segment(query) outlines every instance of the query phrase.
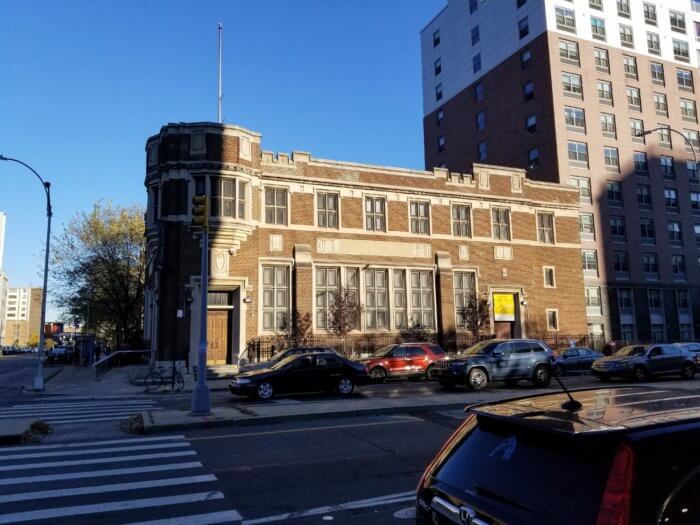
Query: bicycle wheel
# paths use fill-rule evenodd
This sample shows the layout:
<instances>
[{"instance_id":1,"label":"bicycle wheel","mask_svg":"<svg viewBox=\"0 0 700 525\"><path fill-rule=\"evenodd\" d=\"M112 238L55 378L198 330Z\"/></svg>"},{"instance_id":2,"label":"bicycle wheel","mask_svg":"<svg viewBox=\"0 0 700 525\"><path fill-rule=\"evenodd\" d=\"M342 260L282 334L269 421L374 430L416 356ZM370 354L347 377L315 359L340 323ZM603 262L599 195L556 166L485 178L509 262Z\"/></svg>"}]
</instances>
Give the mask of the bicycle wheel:
<instances>
[{"instance_id":1,"label":"bicycle wheel","mask_svg":"<svg viewBox=\"0 0 700 525\"><path fill-rule=\"evenodd\" d=\"M160 375L156 372L151 372L145 377L144 382L145 387L147 391L152 391L156 390L161 387L162 383L162 379Z\"/></svg>"}]
</instances>

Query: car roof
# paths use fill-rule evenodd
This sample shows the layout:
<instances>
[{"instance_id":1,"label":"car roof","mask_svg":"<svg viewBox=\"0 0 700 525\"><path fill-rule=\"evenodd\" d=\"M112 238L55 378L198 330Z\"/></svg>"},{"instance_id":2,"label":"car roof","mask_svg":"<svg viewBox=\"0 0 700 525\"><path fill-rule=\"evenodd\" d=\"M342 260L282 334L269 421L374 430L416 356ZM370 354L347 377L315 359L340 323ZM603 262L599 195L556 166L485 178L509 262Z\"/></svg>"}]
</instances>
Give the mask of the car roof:
<instances>
[{"instance_id":1,"label":"car roof","mask_svg":"<svg viewBox=\"0 0 700 525\"><path fill-rule=\"evenodd\" d=\"M585 434L605 432L615 432L646 429L656 426L700 421L700 396L689 391L670 389L658 389L633 386L627 387L583 389L571 391L572 397L582 404L582 409L575 411L562 409L561 404L568 400L566 393L544 394L492 403L479 404L468 407L468 411L477 415L512 422L541 429L571 434Z\"/></svg>"}]
</instances>

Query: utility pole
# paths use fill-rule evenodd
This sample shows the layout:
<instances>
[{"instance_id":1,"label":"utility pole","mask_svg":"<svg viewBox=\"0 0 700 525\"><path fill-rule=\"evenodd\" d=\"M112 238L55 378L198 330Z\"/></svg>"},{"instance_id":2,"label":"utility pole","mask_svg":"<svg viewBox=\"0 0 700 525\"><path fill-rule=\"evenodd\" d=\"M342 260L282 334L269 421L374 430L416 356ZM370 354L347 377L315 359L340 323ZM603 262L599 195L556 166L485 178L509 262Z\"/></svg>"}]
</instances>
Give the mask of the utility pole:
<instances>
[{"instance_id":1,"label":"utility pole","mask_svg":"<svg viewBox=\"0 0 700 525\"><path fill-rule=\"evenodd\" d=\"M223 24L219 21L218 28L218 86L217 109L217 120L220 125L223 121L222 114L222 100L223 96L222 91L222 48L223 28Z\"/></svg>"},{"instance_id":2,"label":"utility pole","mask_svg":"<svg viewBox=\"0 0 700 525\"><path fill-rule=\"evenodd\" d=\"M193 197L192 220L193 226L201 228L202 234L201 267L200 327L199 348L197 364L197 382L193 390L191 410L191 415L208 415L211 411L210 391L206 381L207 369L207 313L208 291L208 238L209 200L207 195L196 195Z\"/></svg>"}]
</instances>

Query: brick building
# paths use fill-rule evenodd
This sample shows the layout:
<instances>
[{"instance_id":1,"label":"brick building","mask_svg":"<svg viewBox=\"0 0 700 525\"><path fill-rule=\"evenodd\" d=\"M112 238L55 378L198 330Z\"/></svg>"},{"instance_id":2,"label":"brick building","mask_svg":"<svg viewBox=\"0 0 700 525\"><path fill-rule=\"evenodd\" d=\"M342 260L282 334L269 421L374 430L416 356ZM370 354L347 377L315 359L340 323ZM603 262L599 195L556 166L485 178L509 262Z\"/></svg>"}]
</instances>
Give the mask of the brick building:
<instances>
[{"instance_id":1,"label":"brick building","mask_svg":"<svg viewBox=\"0 0 700 525\"><path fill-rule=\"evenodd\" d=\"M147 141L147 276L145 334L160 361L195 359L197 346L200 291L200 235L191 226L191 202L193 195L207 193L211 200L210 257L211 264L208 297L209 363L234 363L249 341L286 330L293 312L312 314L314 334L327 334L330 298L340 285L355 290L364 308L357 335L368 337L418 328L442 335L464 332L461 304L481 296L489 301L491 332L498 335L585 334L586 326L578 226L578 190L549 183L526 180L524 170L475 164L471 173L451 173L443 169L421 171L313 158L309 153L275 154L261 150L261 135L236 126L207 123L169 124Z\"/></svg>"},{"instance_id":2,"label":"brick building","mask_svg":"<svg viewBox=\"0 0 700 525\"><path fill-rule=\"evenodd\" d=\"M695 155L700 152L696 81L700 47L700 1L694 0L515 0L490 2L479 0L451 0L421 31L425 153L426 169L443 166L453 171L467 170L475 161L524 168L529 178L566 184L579 188L581 205L580 226L588 322L592 333L603 334L606 339L672 341L696 339L700 333L700 179Z\"/></svg>"}]
</instances>

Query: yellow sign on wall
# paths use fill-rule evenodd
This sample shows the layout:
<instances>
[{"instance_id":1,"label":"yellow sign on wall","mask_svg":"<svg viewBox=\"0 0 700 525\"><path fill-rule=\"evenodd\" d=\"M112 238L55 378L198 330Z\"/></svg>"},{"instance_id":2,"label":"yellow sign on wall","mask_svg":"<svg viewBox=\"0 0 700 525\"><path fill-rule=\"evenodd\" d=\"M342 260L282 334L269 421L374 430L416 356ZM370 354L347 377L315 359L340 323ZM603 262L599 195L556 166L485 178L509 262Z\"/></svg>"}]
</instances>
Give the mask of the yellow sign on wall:
<instances>
[{"instance_id":1,"label":"yellow sign on wall","mask_svg":"<svg viewBox=\"0 0 700 525\"><path fill-rule=\"evenodd\" d=\"M515 321L515 300L513 294L499 294L493 293L493 301L494 321Z\"/></svg>"}]
</instances>

